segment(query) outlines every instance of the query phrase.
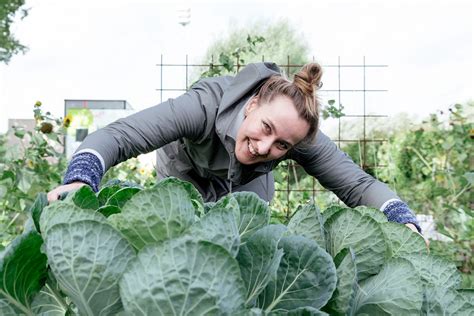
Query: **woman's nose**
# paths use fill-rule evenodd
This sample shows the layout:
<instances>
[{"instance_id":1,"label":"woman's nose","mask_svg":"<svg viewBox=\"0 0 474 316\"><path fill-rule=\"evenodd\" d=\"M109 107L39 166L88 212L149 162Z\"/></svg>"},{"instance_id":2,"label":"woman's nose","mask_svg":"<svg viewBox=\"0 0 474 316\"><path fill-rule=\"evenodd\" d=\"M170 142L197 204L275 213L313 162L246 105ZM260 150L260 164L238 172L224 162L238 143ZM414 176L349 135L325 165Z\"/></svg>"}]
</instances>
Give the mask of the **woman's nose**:
<instances>
[{"instance_id":1,"label":"woman's nose","mask_svg":"<svg viewBox=\"0 0 474 316\"><path fill-rule=\"evenodd\" d=\"M258 142L258 154L262 156L264 156L268 154L271 148L272 143L271 140L265 139L264 139Z\"/></svg>"}]
</instances>

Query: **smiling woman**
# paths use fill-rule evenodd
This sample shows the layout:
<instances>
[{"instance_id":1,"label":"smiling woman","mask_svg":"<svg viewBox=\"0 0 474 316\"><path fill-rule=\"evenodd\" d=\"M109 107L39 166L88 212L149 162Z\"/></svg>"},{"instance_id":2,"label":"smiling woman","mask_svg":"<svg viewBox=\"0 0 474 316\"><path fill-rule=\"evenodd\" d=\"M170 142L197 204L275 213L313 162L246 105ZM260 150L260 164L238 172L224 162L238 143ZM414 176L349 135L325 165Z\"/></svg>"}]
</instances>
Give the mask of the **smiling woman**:
<instances>
[{"instance_id":1,"label":"smiling woman","mask_svg":"<svg viewBox=\"0 0 474 316\"><path fill-rule=\"evenodd\" d=\"M349 207L364 205L378 208L392 221L418 226L415 216L404 202L384 184L364 172L325 135L318 130L319 116L319 103L315 92L321 85L322 70L318 63L307 64L296 74L293 81L286 79L274 63L250 64L234 77L216 77L203 79L197 83L185 94L115 122L89 135L75 153L69 165L63 185L48 193L48 200L53 201L63 192L88 184L97 192L102 175L111 167L129 158L157 149L157 173L159 178L174 176L193 183L207 201L215 201L232 191L253 191L265 200L270 202L274 193L272 170L283 160L292 159L301 165L324 186L335 193Z\"/></svg>"},{"instance_id":2,"label":"smiling woman","mask_svg":"<svg viewBox=\"0 0 474 316\"><path fill-rule=\"evenodd\" d=\"M304 66L302 70L296 74L294 82L290 82L284 77L275 75L271 76L259 90L257 95L251 98L245 106L245 119L241 125L237 134L235 155L238 161L246 165L279 159L291 149L306 139L310 140L314 138L319 124L319 105L314 90L320 87L320 82L322 71L319 64L313 63Z\"/></svg>"},{"instance_id":3,"label":"smiling woman","mask_svg":"<svg viewBox=\"0 0 474 316\"><path fill-rule=\"evenodd\" d=\"M259 105L259 97L252 98L246 108L245 118L237 134L235 154L238 161L245 165L255 164L255 163L275 160L282 157L293 147L304 139L307 135L310 129L309 122L299 116L294 105L292 100L284 96L278 96L270 102L263 102Z\"/></svg>"}]
</instances>

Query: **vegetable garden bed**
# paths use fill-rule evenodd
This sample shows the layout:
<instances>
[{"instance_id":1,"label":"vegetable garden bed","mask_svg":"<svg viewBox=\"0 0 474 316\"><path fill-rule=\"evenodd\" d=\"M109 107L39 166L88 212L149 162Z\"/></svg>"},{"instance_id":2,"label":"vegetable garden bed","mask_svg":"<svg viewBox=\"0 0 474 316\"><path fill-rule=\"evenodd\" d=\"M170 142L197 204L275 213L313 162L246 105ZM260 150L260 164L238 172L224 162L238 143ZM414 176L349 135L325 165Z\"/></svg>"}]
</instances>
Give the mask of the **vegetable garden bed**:
<instances>
[{"instance_id":1,"label":"vegetable garden bed","mask_svg":"<svg viewBox=\"0 0 474 316\"><path fill-rule=\"evenodd\" d=\"M315 205L309 204L300 207L287 225L270 224L270 211L266 203L253 194L245 192L228 195L216 203L205 203L192 185L174 178L169 178L148 189L114 186L105 187L97 195L87 186L48 206L45 194L40 194L32 208L31 215L23 233L8 246L0 256L0 315L34 314L63 315L67 314L94 315L127 314L136 315L323 315L327 313L334 315L468 315L474 313L474 290L459 289L461 278L454 264L428 253L423 238L403 225L388 222L380 211L364 207L352 209L334 205L321 212Z\"/></svg>"}]
</instances>

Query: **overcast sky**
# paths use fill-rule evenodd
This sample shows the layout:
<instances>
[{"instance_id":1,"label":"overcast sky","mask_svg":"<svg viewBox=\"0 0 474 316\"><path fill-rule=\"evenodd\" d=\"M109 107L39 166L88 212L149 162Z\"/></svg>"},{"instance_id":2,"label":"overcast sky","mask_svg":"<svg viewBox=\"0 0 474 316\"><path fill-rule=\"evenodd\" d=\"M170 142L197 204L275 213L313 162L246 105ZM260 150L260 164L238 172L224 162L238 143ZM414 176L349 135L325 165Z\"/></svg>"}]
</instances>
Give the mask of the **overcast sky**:
<instances>
[{"instance_id":1,"label":"overcast sky","mask_svg":"<svg viewBox=\"0 0 474 316\"><path fill-rule=\"evenodd\" d=\"M225 34L231 25L243 25L263 19L270 21L285 17L306 38L317 61L324 65L336 64L339 56L342 64L361 64L364 56L367 64L384 64L389 66L369 75L366 85L368 89L388 89L387 93L372 106L371 111L389 115L402 112L424 115L473 98L473 6L470 0L422 1L418 0L404 1L348 1L293 0L289 1L221 1L81 0L27 0L27 6L31 8L28 17L14 25L13 30L20 41L30 48L25 55L16 55L8 65L0 65L0 132L6 131L8 118L32 118L32 105L39 99L43 102L44 108L59 116L63 115L65 99L125 99L137 110L159 103L159 64L162 53L166 62L184 62L187 52L191 61L198 61L212 40ZM184 7L191 8L191 23L185 27L178 24L177 10ZM352 80L355 74L346 73L344 84L348 89L359 88L360 80ZM331 73L328 69L328 83Z\"/></svg>"}]
</instances>

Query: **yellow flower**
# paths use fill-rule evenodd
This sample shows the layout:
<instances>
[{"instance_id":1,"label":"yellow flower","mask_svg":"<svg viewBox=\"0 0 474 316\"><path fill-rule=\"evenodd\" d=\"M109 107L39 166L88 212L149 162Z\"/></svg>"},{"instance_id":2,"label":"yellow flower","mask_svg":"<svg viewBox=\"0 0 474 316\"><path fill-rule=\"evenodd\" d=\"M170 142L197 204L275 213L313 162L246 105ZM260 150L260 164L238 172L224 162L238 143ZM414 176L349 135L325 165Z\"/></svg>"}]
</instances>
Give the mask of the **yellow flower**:
<instances>
[{"instance_id":1,"label":"yellow flower","mask_svg":"<svg viewBox=\"0 0 474 316\"><path fill-rule=\"evenodd\" d=\"M139 171L140 174L143 175L144 175L146 171L145 168L140 168Z\"/></svg>"},{"instance_id":2,"label":"yellow flower","mask_svg":"<svg viewBox=\"0 0 474 316\"><path fill-rule=\"evenodd\" d=\"M71 114L67 114L64 119L63 121L63 125L66 129L67 128L71 125L73 117Z\"/></svg>"}]
</instances>

